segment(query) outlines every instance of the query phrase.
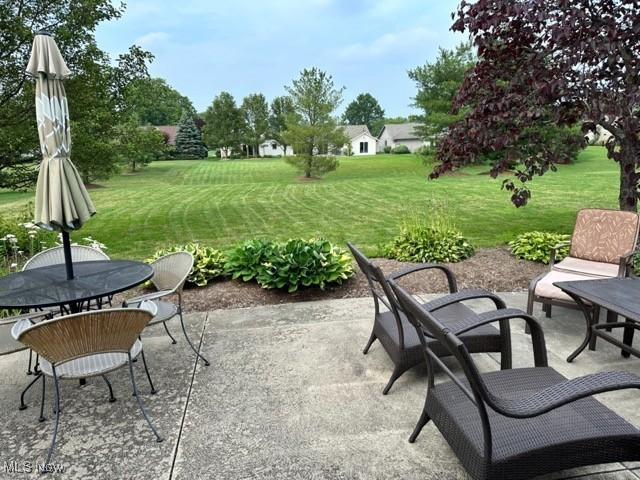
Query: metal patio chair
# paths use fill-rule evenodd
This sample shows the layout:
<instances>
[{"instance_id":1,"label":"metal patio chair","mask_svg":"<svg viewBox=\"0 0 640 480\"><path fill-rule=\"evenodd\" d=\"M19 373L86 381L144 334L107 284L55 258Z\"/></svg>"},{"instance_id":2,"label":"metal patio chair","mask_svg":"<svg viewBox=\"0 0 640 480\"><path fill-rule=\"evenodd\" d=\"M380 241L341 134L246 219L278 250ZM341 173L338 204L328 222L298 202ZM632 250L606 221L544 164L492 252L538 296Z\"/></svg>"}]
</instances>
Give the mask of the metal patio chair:
<instances>
[{"instance_id":1,"label":"metal patio chair","mask_svg":"<svg viewBox=\"0 0 640 480\"><path fill-rule=\"evenodd\" d=\"M542 329L533 317L520 310L506 309L472 315L446 326L420 304L407 292L392 281L390 284L407 316L418 328L429 376L426 400L419 420L409 440L412 444L424 426L432 420L473 479L510 480L526 479L553 472L587 465L640 460L640 431L594 398L598 394L621 389L640 388L640 377L627 372L608 372L592 374L569 380L547 365L547 353ZM463 334L491 323L522 318L531 328L535 368L520 368L481 374L462 339ZM434 351L431 337L445 346L461 367L466 380L458 378ZM435 384L434 374L437 365L452 381Z\"/></svg>"},{"instance_id":2,"label":"metal patio chair","mask_svg":"<svg viewBox=\"0 0 640 480\"><path fill-rule=\"evenodd\" d=\"M145 300L151 301L157 306L158 312L148 326L162 324L167 334L171 339L173 345L177 343L167 326L167 322L175 317L179 317L182 331L189 346L203 361L206 367L210 365L209 361L205 358L193 344L188 335L184 324L183 313L182 291L187 278L193 266L194 260L192 255L187 252L175 252L163 256L151 263L154 273L150 281L158 291L126 300L123 305L134 306ZM171 297L177 298L177 302L169 301Z\"/></svg>"},{"instance_id":3,"label":"metal patio chair","mask_svg":"<svg viewBox=\"0 0 640 480\"><path fill-rule=\"evenodd\" d=\"M368 282L375 306L375 315L372 333L362 353L367 354L374 341L378 339L394 364L394 370L382 393L386 395L396 380L409 369L424 362L423 348L416 330L399 308L394 294L386 282L390 279L398 279L416 272L433 269L441 271L447 277L450 294L424 304L439 320L446 324L458 321L474 312L461 302L468 300L485 298L492 301L497 309L503 309L507 307L499 296L485 290L466 290L458 291L454 273L444 265L432 264L421 264L385 277L381 269L373 263L352 244L347 244ZM466 334L462 338L471 352L501 352L501 368L506 369L511 368L511 340L508 322L501 322L499 331L494 326L488 325ZM433 345L433 349L440 355L450 355L443 345ZM381 304L386 307L386 311L381 310Z\"/></svg>"},{"instance_id":4,"label":"metal patio chair","mask_svg":"<svg viewBox=\"0 0 640 480\"><path fill-rule=\"evenodd\" d=\"M149 418L137 389L131 361L142 352L142 344L138 337L153 316L148 310L127 308L92 311L46 320L31 326L21 331L18 340L40 355L42 376L52 377L54 384L54 400L55 420L51 443L45 463L49 464L54 450L60 418L60 403L59 380L87 378L101 376L110 388L111 401L115 401L110 383L105 374L127 366L128 367L134 393L143 416L159 442L163 441Z\"/></svg>"},{"instance_id":5,"label":"metal patio chair","mask_svg":"<svg viewBox=\"0 0 640 480\"><path fill-rule=\"evenodd\" d=\"M557 249L568 244L557 245L551 252L548 271L536 277L530 282L528 293L527 314L532 315L534 302L542 303L545 314L549 319L553 305L577 309L578 307L571 297L555 286L555 282L618 277L627 276L635 253L640 224L640 217L635 212L595 209L582 209L578 213L570 245L569 256L556 264ZM616 322L615 315L608 314L607 322ZM596 318L600 312L596 309Z\"/></svg>"}]
</instances>

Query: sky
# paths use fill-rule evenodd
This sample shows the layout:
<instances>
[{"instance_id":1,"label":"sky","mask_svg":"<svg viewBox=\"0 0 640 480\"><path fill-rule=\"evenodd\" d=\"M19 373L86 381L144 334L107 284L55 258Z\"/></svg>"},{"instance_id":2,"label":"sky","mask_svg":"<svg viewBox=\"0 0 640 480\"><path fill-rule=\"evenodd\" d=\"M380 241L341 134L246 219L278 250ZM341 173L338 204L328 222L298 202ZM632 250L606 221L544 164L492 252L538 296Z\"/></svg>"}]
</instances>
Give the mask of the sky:
<instances>
[{"instance_id":1,"label":"sky","mask_svg":"<svg viewBox=\"0 0 640 480\"><path fill-rule=\"evenodd\" d=\"M115 57L135 43L156 55L149 74L164 79L182 94L189 97L198 111L204 111L218 93L224 90L232 93L239 104L247 94L262 92L269 100L285 93L284 86L290 84L303 68L317 66L331 74L337 86L346 87L342 109L360 93L368 92L378 99L387 116L405 116L417 112L410 106L417 89L407 75L407 70L436 58L438 47L451 48L464 40L464 36L450 32L451 15L459 0L173 0L129 0L123 18L99 25L96 35L98 45Z\"/></svg>"}]
</instances>

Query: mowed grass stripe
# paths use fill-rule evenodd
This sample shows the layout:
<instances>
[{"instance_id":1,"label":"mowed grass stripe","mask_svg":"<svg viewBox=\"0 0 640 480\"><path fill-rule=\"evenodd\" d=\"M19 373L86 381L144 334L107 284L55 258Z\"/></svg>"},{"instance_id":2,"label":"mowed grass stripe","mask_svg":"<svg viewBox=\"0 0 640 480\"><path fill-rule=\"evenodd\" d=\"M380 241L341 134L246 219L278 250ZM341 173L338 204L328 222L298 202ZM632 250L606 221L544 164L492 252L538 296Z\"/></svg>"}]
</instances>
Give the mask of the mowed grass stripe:
<instances>
[{"instance_id":1,"label":"mowed grass stripe","mask_svg":"<svg viewBox=\"0 0 640 480\"><path fill-rule=\"evenodd\" d=\"M550 173L532 182L533 198L526 208L516 209L509 203L509 193L500 189L502 178L493 180L486 174L487 166L470 167L459 173L433 181L425 180L429 169L414 155L388 155L342 158L338 170L317 181L301 181L295 171L281 159L174 161L155 162L140 173L118 176L104 183L104 188L90 191L99 213L75 237L90 235L106 244L113 257L146 258L158 247L193 241L198 241L224 249L246 239L258 237L284 240L291 237L308 237L320 235L338 243L350 240L362 246L368 254L378 254L380 246L392 238L402 217L413 212L424 212L428 217L433 200L446 206L446 212L477 247L502 245L520 233L531 230L570 232L578 209L586 207L616 208L618 191L618 171L615 163L607 159L603 148L591 147L583 152L575 165L560 166L558 173ZM6 212L33 198L33 193L0 192L0 204Z\"/></svg>"}]
</instances>

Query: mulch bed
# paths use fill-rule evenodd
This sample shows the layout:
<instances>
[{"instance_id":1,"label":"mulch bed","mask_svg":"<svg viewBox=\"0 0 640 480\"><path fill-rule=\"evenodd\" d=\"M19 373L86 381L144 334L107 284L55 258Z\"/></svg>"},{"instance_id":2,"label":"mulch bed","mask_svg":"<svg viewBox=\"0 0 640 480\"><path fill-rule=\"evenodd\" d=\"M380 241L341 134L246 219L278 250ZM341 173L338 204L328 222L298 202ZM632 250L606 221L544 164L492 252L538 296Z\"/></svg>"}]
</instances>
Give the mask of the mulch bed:
<instances>
[{"instance_id":1,"label":"mulch bed","mask_svg":"<svg viewBox=\"0 0 640 480\"><path fill-rule=\"evenodd\" d=\"M323 291L316 289L306 289L290 294L281 291L264 289L254 283L244 283L238 280L229 280L214 282L203 288L189 288L184 291L185 310L189 312L214 310L308 301L360 297L368 296L369 292L366 277L356 268L356 275L341 285L331 287ZM520 260L512 256L506 248L479 249L472 258L456 264L447 264L455 273L459 288L483 288L493 291L509 291L526 290L530 279L544 271L547 267L541 264ZM443 275L432 271L418 273L405 278L401 283L414 293L442 293L447 291L447 285ZM378 258L376 262L387 273L398 271L413 264Z\"/></svg>"}]
</instances>

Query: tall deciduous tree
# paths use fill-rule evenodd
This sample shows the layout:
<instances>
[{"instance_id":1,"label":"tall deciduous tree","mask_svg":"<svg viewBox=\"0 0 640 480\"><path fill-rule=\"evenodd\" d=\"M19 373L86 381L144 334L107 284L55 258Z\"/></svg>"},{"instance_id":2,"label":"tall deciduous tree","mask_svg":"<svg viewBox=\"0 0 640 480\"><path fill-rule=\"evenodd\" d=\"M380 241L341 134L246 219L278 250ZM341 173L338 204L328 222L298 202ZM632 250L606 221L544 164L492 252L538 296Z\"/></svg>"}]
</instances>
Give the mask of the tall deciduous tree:
<instances>
[{"instance_id":1,"label":"tall deciduous tree","mask_svg":"<svg viewBox=\"0 0 640 480\"><path fill-rule=\"evenodd\" d=\"M563 126L586 120L602 125L614 135L607 146L609 157L619 163L620 171L619 207L624 210L637 210L640 150L640 3L617 0L563 0L552 2L541 0L480 0L461 2L452 29L470 33L478 49L479 61L465 79L455 102L455 107L472 106L464 121L454 126L439 146L438 157L442 162L431 175L436 176L470 161L488 151L503 150L507 155L494 164L493 175L497 174L510 159L521 162L515 180L508 180L503 184L512 194L512 200L516 206L524 205L531 195L525 183L553 168L563 155L556 142L545 142L538 129L541 119L550 124Z\"/></svg>"},{"instance_id":2,"label":"tall deciduous tree","mask_svg":"<svg viewBox=\"0 0 640 480\"><path fill-rule=\"evenodd\" d=\"M286 131L286 122L288 117L295 115L295 111L293 103L290 97L285 95L273 98L270 108L269 125L270 136L281 144L286 155L288 146L282 134Z\"/></svg>"},{"instance_id":3,"label":"tall deciduous tree","mask_svg":"<svg viewBox=\"0 0 640 480\"><path fill-rule=\"evenodd\" d=\"M298 79L292 81L291 85L285 88L293 103L295 114L290 116L287 120L287 129L283 135L287 143L293 146L297 157L287 157L286 161L301 171L308 178L319 175L336 169L338 165L336 159L330 155L330 149L339 148L347 141L342 128L338 126L333 114L342 101L342 94L345 88L336 88L332 76L315 67L310 69L303 69Z\"/></svg>"},{"instance_id":4,"label":"tall deciduous tree","mask_svg":"<svg viewBox=\"0 0 640 480\"><path fill-rule=\"evenodd\" d=\"M244 129L244 120L241 111L236 105L234 98L229 92L221 92L207 109L204 115L205 126L204 129L204 135L205 141L209 148L219 148L223 155L228 157L234 149L238 150L241 142Z\"/></svg>"},{"instance_id":5,"label":"tall deciduous tree","mask_svg":"<svg viewBox=\"0 0 640 480\"><path fill-rule=\"evenodd\" d=\"M241 111L244 118L244 136L247 144L253 146L253 157L258 156L258 151L259 145L266 137L269 127L269 106L263 94L259 93L257 94L251 94L244 98L241 107Z\"/></svg>"},{"instance_id":6,"label":"tall deciduous tree","mask_svg":"<svg viewBox=\"0 0 640 480\"><path fill-rule=\"evenodd\" d=\"M106 177L118 170L118 158L112 143L115 126L121 121L124 108L124 90L130 81L147 75L146 66L153 56L135 46L114 65L109 58L95 43L94 30L99 23L119 18L124 8L108 0L80 0L72 2L64 0L27 0L18 2L0 2L0 188L24 188L32 184L37 176L36 164L41 160L34 110L34 83L24 74L35 31L45 28L53 35L73 75L65 84L69 101L73 146L73 160L85 182Z\"/></svg>"},{"instance_id":7,"label":"tall deciduous tree","mask_svg":"<svg viewBox=\"0 0 640 480\"><path fill-rule=\"evenodd\" d=\"M413 105L423 111L420 126L416 130L424 140L428 140L431 145L435 145L438 137L451 125L464 117L465 109L461 107L455 114L451 112L454 99L462 84L466 73L475 65L476 60L471 43L463 43L451 50L440 48L438 56L433 63L427 63L408 71L409 78L415 82L418 89Z\"/></svg>"},{"instance_id":8,"label":"tall deciduous tree","mask_svg":"<svg viewBox=\"0 0 640 480\"><path fill-rule=\"evenodd\" d=\"M163 78L143 78L133 82L126 88L125 97L128 111L137 117L141 125L175 125L179 122L183 112L196 113L191 101L169 85Z\"/></svg>"},{"instance_id":9,"label":"tall deciduous tree","mask_svg":"<svg viewBox=\"0 0 640 480\"><path fill-rule=\"evenodd\" d=\"M380 131L374 131L374 129L384 117L385 112L381 107L378 101L369 93L361 93L348 105L343 115L343 121L351 125L366 125L373 135L377 135Z\"/></svg>"},{"instance_id":10,"label":"tall deciduous tree","mask_svg":"<svg viewBox=\"0 0 640 480\"><path fill-rule=\"evenodd\" d=\"M194 121L193 114L185 111L182 115L179 123L175 141L175 156L179 158L188 159L206 158L208 155L208 151L202 139L202 135L200 131L197 127Z\"/></svg>"}]
</instances>

